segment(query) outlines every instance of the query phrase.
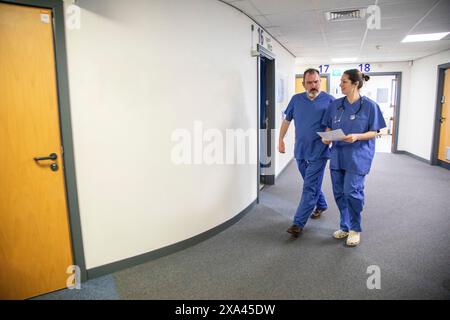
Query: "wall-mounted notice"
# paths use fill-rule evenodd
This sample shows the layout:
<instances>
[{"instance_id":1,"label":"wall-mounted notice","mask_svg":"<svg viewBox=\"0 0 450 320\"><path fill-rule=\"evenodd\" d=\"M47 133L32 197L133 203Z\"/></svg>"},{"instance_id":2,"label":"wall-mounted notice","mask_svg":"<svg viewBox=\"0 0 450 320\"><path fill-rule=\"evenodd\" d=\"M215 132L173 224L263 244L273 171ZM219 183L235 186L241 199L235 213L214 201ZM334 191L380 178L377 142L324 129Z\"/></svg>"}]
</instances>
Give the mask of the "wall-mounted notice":
<instances>
[{"instance_id":1,"label":"wall-mounted notice","mask_svg":"<svg viewBox=\"0 0 450 320\"><path fill-rule=\"evenodd\" d=\"M49 24L50 22L50 14L46 13L41 13L40 18L41 18L41 22L44 23Z\"/></svg>"},{"instance_id":2,"label":"wall-mounted notice","mask_svg":"<svg viewBox=\"0 0 450 320\"><path fill-rule=\"evenodd\" d=\"M278 77L277 90L277 100L276 98L277 103L282 103L285 99L285 93L284 95L285 89L285 81L283 77Z\"/></svg>"}]
</instances>

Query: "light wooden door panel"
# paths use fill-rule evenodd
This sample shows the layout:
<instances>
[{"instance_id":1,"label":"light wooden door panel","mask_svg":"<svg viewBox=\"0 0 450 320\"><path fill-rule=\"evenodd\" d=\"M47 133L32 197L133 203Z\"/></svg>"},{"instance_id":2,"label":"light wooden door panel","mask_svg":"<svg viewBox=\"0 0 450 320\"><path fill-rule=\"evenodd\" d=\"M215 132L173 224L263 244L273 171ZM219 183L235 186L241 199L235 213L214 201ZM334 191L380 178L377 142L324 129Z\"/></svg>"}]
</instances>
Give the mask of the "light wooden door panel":
<instances>
[{"instance_id":1,"label":"light wooden door panel","mask_svg":"<svg viewBox=\"0 0 450 320\"><path fill-rule=\"evenodd\" d=\"M298 77L296 78L295 89L295 93L301 93L305 91L305 90L302 83L303 79L303 77ZM323 76L321 76L321 91L328 92L327 85L328 78Z\"/></svg>"},{"instance_id":2,"label":"light wooden door panel","mask_svg":"<svg viewBox=\"0 0 450 320\"><path fill-rule=\"evenodd\" d=\"M61 148L52 22L50 10L0 3L0 146L1 150L0 165L0 299L22 299L65 288L67 276L66 271L68 266L72 265L72 258ZM47 156L55 152L59 158L55 161L46 161L36 162L32 158ZM49 166L55 162L59 167L59 171L52 171Z\"/></svg>"},{"instance_id":3,"label":"light wooden door panel","mask_svg":"<svg viewBox=\"0 0 450 320\"><path fill-rule=\"evenodd\" d=\"M445 162L450 163L450 161L446 159L446 149L450 147L450 69L445 69L444 85L443 96L445 96L443 105L442 103L441 120L439 144L438 159Z\"/></svg>"}]
</instances>

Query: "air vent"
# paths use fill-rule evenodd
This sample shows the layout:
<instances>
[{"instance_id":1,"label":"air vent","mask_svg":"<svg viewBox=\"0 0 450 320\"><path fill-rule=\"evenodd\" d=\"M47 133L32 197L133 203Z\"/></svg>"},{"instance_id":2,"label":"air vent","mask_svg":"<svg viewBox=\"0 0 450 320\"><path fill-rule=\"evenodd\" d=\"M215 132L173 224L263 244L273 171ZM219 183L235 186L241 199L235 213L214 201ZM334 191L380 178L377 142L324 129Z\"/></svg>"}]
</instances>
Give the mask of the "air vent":
<instances>
[{"instance_id":1,"label":"air vent","mask_svg":"<svg viewBox=\"0 0 450 320\"><path fill-rule=\"evenodd\" d=\"M365 16L366 10L364 9L350 9L352 10L346 9L348 10L342 10L326 12L325 15L328 21L341 21L356 20L360 20L364 18Z\"/></svg>"}]
</instances>

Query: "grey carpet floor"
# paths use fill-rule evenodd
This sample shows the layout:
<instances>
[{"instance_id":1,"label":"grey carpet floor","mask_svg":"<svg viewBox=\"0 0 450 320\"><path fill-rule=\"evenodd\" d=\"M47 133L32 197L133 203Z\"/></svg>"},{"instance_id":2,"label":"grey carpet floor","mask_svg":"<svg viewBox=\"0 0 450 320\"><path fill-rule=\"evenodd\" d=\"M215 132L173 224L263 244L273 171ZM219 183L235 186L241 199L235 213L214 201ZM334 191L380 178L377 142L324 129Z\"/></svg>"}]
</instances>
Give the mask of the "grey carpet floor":
<instances>
[{"instance_id":1,"label":"grey carpet floor","mask_svg":"<svg viewBox=\"0 0 450 320\"><path fill-rule=\"evenodd\" d=\"M82 286L82 290L66 290L39 297L43 299L253 299L261 300L272 299L450 299L450 171L437 167L433 167L403 155L377 153L373 167L366 181L366 202L363 214L363 231L360 245L354 248L345 247L344 241L332 239L332 232L339 227L339 214L333 198L328 167L324 180L323 189L330 207L320 220L310 220L301 236L293 241L285 231L290 225L299 200L302 181L293 161L280 176L275 186L266 187L261 193L261 202L237 223L214 237L180 252L98 279L91 280ZM380 289L367 289L368 266L378 266L380 271Z\"/></svg>"}]
</instances>

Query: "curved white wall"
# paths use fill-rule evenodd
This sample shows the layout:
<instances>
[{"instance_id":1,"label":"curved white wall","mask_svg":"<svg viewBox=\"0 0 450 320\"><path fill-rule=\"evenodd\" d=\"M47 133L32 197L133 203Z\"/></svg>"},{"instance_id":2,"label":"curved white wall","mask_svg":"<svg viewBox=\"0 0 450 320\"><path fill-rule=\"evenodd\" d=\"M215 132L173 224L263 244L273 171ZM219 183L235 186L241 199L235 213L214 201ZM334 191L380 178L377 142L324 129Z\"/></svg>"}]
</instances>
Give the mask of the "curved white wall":
<instances>
[{"instance_id":1,"label":"curved white wall","mask_svg":"<svg viewBox=\"0 0 450 320\"><path fill-rule=\"evenodd\" d=\"M80 29L66 30L73 131L80 211L87 268L89 269L158 249L192 237L229 220L244 209L256 199L256 164L234 165L174 165L171 160L171 151L175 143L171 141L172 131L183 127L193 133L194 121L201 120L205 129L216 128L225 133L226 129L257 129L257 85L256 58L250 56L252 20L236 10L216 0L132 0L80 0L76 3L82 8ZM279 55L285 76L294 80L294 58L275 45L275 54ZM249 149L256 154L256 142Z\"/></svg>"}]
</instances>

